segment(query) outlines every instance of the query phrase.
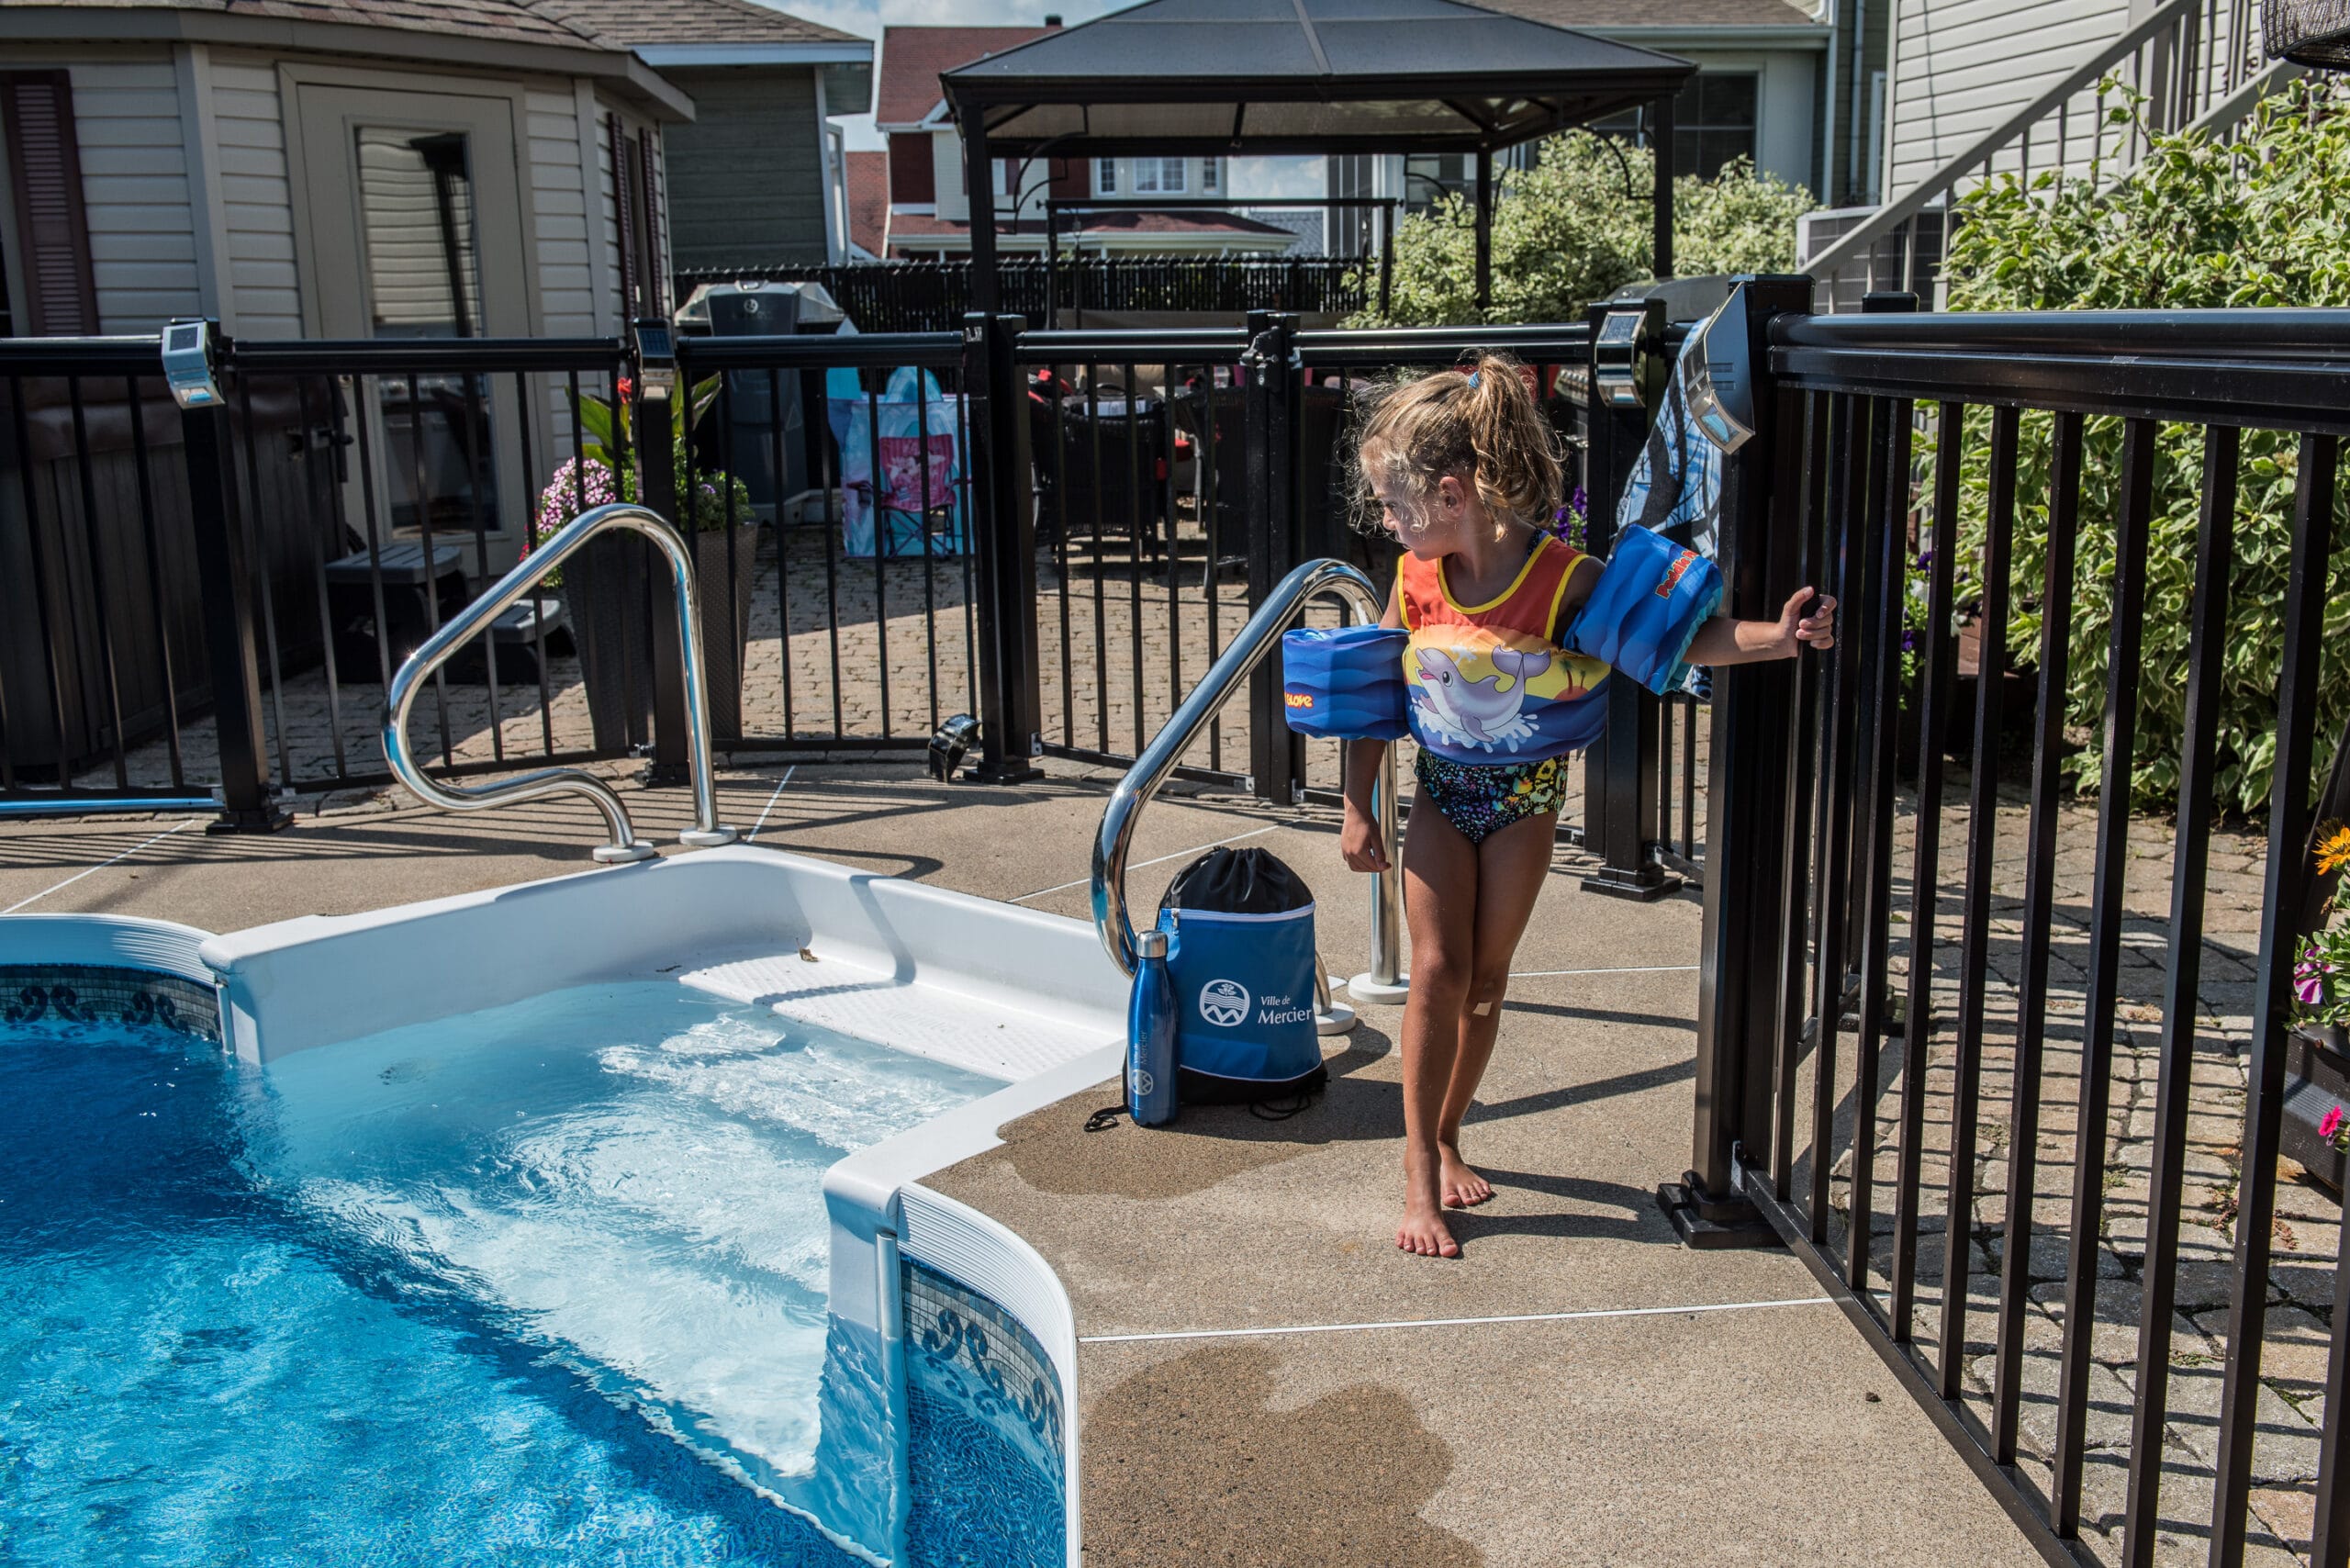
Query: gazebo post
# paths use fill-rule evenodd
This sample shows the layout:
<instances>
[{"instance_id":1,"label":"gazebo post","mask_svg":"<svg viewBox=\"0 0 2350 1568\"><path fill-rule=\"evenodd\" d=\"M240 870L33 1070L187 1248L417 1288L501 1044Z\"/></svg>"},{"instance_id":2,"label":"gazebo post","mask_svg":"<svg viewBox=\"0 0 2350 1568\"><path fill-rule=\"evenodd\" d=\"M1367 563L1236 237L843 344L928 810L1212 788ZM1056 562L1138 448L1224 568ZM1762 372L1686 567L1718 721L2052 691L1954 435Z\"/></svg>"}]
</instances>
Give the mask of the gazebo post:
<instances>
[{"instance_id":1,"label":"gazebo post","mask_svg":"<svg viewBox=\"0 0 2350 1568\"><path fill-rule=\"evenodd\" d=\"M966 185L970 214L970 311L992 317L997 311L999 299L996 249L996 213L990 156L983 109L957 102L954 105L961 123L966 158Z\"/></svg>"},{"instance_id":2,"label":"gazebo post","mask_svg":"<svg viewBox=\"0 0 2350 1568\"><path fill-rule=\"evenodd\" d=\"M1674 139L1673 97L1666 95L1654 100L1652 110L1653 129L1651 140L1653 151L1654 185L1653 205L1653 276L1661 281L1674 276L1673 250L1673 231Z\"/></svg>"},{"instance_id":3,"label":"gazebo post","mask_svg":"<svg viewBox=\"0 0 2350 1568\"><path fill-rule=\"evenodd\" d=\"M1475 164L1476 197L1474 233L1475 253L1475 294L1477 308L1482 312L1490 309L1492 297L1491 259L1492 189L1493 173L1491 147L1482 145L1477 149Z\"/></svg>"}]
</instances>

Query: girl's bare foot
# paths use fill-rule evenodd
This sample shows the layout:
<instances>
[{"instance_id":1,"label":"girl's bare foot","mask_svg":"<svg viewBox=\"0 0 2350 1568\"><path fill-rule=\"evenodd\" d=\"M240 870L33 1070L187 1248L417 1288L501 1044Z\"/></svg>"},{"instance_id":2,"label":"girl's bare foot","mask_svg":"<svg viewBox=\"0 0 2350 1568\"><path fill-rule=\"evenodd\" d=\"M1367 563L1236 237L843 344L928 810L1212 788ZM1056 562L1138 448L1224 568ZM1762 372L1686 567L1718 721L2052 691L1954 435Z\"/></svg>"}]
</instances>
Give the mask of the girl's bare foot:
<instances>
[{"instance_id":1,"label":"girl's bare foot","mask_svg":"<svg viewBox=\"0 0 2350 1568\"><path fill-rule=\"evenodd\" d=\"M1447 1145L1439 1145L1439 1183L1443 1205L1451 1208L1466 1208L1490 1200L1494 1193L1490 1183L1461 1159L1456 1148Z\"/></svg>"},{"instance_id":2,"label":"girl's bare foot","mask_svg":"<svg viewBox=\"0 0 2350 1568\"><path fill-rule=\"evenodd\" d=\"M1420 1256L1449 1258L1458 1258L1460 1249L1438 1210L1420 1201L1410 1203L1396 1233L1396 1244L1400 1249Z\"/></svg>"}]
</instances>

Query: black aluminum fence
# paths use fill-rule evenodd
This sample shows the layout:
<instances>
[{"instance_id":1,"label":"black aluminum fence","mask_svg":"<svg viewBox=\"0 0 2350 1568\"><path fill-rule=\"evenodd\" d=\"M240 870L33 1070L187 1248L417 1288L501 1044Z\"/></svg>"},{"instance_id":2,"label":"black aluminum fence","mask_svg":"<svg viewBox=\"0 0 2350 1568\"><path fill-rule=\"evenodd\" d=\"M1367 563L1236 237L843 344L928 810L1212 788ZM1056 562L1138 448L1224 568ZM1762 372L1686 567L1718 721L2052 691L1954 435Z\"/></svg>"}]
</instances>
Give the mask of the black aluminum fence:
<instances>
[{"instance_id":1,"label":"black aluminum fence","mask_svg":"<svg viewBox=\"0 0 2350 1568\"><path fill-rule=\"evenodd\" d=\"M380 733L388 675L452 613L586 506L636 498L684 525L695 557L714 740L729 756L913 751L957 712L981 717L983 778L1027 778L1040 754L1125 766L1292 565L1315 555L1347 554L1384 581L1393 546L1356 527L1343 457L1368 378L1452 365L1478 348L1507 348L1528 363L1574 462L1576 487L1614 495L1641 437L1640 411L1600 413L1592 403L1588 325L1362 332L1298 330L1294 318L1259 311L1233 330L1022 330L1017 318L971 318L959 332L683 339L673 388L635 386L618 342L461 341L225 344L222 407L183 413L162 389L156 340L0 342L0 433L12 442L0 501L7 613L0 659L0 812L225 799L231 821L276 821L278 795L386 783ZM640 756L655 781L683 778L682 685L644 543L619 536L595 544L451 661L415 711L417 751L445 773ZM1699 859L1694 711L1624 692L1627 748L1595 748L1582 822L1617 890L1654 897ZM1336 796L1338 750L1290 734L1270 668L1186 759L1193 774L1281 802ZM1606 502L1580 541L1606 547Z\"/></svg>"},{"instance_id":2,"label":"black aluminum fence","mask_svg":"<svg viewBox=\"0 0 2350 1568\"><path fill-rule=\"evenodd\" d=\"M2331 1182L2315 1122L2328 1097L2304 1085L2288 1106L2294 958L2313 901L2312 805L2326 749L2316 701L2350 387L2350 311L1811 317L1804 282L1754 296L1768 426L1730 465L1723 549L1739 613L1763 614L1799 581L1824 579L1849 610L1832 658L1726 671L1716 711L1694 1171L1663 1196L1694 1242L1791 1244L2051 1562L2344 1562L2350 1552L2350 1492L2336 1416L2350 1362L2339 1194L2278 1166L2285 1132ZM2266 845L2214 825L2223 665L2276 671L2278 715ZM2110 602L2095 806L2061 786L2074 607ZM2149 746L2135 727L2148 651L2177 637L2146 619L2151 583L2193 574L2181 744ZM2244 546L2289 551L2281 637L2230 588ZM2176 831L2132 832L2132 769L2177 778ZM2239 499L2259 485L2290 491L2289 539L2239 540ZM1916 580L1927 599L1915 696L1902 689L1903 597ZM2038 615L2037 648L2006 647L2016 562L2040 568L2015 594ZM2162 510L2193 531L2192 560L2154 558L2149 541ZM1953 613L1973 599L1980 654L1963 700ZM2011 713L2003 676L2011 655L2035 663L2037 700ZM1915 794L1897 782L1904 714L1923 722ZM2180 478L2157 485L2157 458L2199 457L2199 500ZM1964 761L1945 764L1941 737L1972 732Z\"/></svg>"},{"instance_id":3,"label":"black aluminum fence","mask_svg":"<svg viewBox=\"0 0 2350 1568\"><path fill-rule=\"evenodd\" d=\"M1048 265L1041 256L998 258L999 308L1036 324L1087 325L1087 314L1213 313L1234 316L1258 310L1350 316L1368 308L1375 289L1376 264L1370 260L1326 257L1067 256ZM968 259L818 265L784 264L680 271L673 282L680 299L703 284L811 282L822 285L863 332L957 331L973 306Z\"/></svg>"},{"instance_id":4,"label":"black aluminum fence","mask_svg":"<svg viewBox=\"0 0 2350 1568\"><path fill-rule=\"evenodd\" d=\"M183 412L162 387L156 339L0 341L0 441L6 443L0 521L6 634L0 636L0 800L22 808L52 798L110 804L227 796L236 815L268 814L263 787L313 790L387 782L378 733L388 674L482 583L536 539L544 472L560 454L583 502L591 487L572 409L585 395L610 402L625 363L614 342L302 342L244 345L221 362L222 404ZM571 645L554 599L516 610L436 685L430 709L442 765L458 772L562 755L554 713Z\"/></svg>"}]
</instances>

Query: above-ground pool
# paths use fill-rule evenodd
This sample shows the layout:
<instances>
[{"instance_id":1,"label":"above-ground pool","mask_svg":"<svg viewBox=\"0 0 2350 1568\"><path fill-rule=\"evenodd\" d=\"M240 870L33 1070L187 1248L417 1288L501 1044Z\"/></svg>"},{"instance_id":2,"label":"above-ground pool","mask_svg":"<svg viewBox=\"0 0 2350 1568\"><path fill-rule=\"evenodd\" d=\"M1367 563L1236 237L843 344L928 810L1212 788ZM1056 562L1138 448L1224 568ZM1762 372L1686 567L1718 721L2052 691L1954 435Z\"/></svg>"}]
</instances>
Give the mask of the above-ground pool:
<instances>
[{"instance_id":1,"label":"above-ground pool","mask_svg":"<svg viewBox=\"0 0 2350 1568\"><path fill-rule=\"evenodd\" d=\"M52 958L28 959L25 922L0 930L0 1560L52 1562L776 1564L1062 1562L1075 1540L1066 1300L1017 1239L905 1180L979 1147L1002 1119L1099 1071L1111 1016L1067 988L1024 1013L1002 972L957 978L952 952L923 953L925 921L944 913L965 944L991 915L871 890L871 879L754 851L722 852L345 921L300 921L205 946L230 1004L224 1018L193 963L131 964L106 948L107 927L169 948L169 931L126 923L39 922ZM641 921L615 950L550 961L575 923L603 928L620 893ZM482 971L425 987L414 976L456 941ZM1044 918L1015 911L997 940L1035 943ZM722 949L712 923L765 936Z\"/></svg>"}]
</instances>

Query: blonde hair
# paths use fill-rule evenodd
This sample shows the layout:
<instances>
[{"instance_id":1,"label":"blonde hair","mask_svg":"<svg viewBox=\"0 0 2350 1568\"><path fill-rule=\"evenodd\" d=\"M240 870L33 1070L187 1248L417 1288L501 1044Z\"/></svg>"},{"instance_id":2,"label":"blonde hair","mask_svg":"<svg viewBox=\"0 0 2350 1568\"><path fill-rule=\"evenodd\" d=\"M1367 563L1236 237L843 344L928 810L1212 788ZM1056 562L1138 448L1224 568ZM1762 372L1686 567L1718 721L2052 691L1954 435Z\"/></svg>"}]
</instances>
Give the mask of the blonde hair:
<instances>
[{"instance_id":1,"label":"blonde hair","mask_svg":"<svg viewBox=\"0 0 2350 1568\"><path fill-rule=\"evenodd\" d=\"M1508 355L1483 353L1469 375L1450 371L1371 386L1362 394L1355 462L1354 486L1359 520L1375 530L1382 509L1371 483L1375 475L1386 482L1392 505L1415 530L1426 526L1426 508L1444 476L1454 476L1470 487L1495 524L1498 537L1512 526L1545 530L1561 503L1563 473L1558 436L1534 398L1525 367Z\"/></svg>"}]
</instances>

